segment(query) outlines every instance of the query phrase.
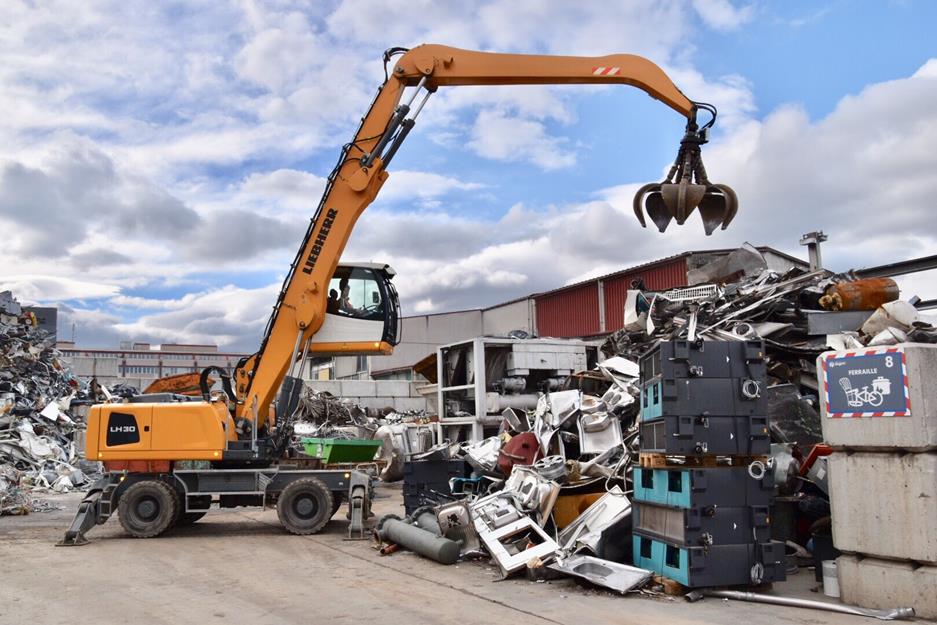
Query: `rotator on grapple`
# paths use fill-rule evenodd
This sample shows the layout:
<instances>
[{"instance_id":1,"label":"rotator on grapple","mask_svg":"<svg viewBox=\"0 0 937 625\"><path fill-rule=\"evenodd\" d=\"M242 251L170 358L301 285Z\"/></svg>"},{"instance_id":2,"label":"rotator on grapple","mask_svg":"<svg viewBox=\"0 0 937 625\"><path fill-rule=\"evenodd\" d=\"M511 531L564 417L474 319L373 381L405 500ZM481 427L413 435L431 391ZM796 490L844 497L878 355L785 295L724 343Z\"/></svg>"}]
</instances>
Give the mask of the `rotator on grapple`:
<instances>
[{"instance_id":1,"label":"rotator on grapple","mask_svg":"<svg viewBox=\"0 0 937 625\"><path fill-rule=\"evenodd\" d=\"M733 219L738 209L738 200L735 192L728 185L710 183L701 158L701 146L708 141L708 132L716 120L716 108L709 104L694 102L694 110L688 118L685 134L681 142L676 159L663 182L643 185L635 195L633 209L642 226L646 227L644 209L661 233L665 231L673 218L679 226L683 224L695 208L699 208L706 235L710 235L720 226L724 230ZM696 112L701 109L708 111L713 116L706 124L699 128Z\"/></svg>"}]
</instances>

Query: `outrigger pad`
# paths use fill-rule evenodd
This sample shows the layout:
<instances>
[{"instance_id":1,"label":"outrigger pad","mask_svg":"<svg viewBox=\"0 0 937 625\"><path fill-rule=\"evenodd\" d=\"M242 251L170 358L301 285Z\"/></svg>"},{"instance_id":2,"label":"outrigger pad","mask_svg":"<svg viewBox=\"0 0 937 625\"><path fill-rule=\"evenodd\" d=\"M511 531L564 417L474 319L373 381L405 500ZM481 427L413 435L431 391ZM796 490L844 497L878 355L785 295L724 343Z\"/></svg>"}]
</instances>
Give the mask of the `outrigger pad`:
<instances>
[{"instance_id":1,"label":"outrigger pad","mask_svg":"<svg viewBox=\"0 0 937 625\"><path fill-rule=\"evenodd\" d=\"M90 542L84 534L96 525L105 523L110 516L113 506L114 495L120 482L121 474L112 473L106 475L97 481L88 491L79 506L74 520L62 539L56 546L83 546Z\"/></svg>"}]
</instances>

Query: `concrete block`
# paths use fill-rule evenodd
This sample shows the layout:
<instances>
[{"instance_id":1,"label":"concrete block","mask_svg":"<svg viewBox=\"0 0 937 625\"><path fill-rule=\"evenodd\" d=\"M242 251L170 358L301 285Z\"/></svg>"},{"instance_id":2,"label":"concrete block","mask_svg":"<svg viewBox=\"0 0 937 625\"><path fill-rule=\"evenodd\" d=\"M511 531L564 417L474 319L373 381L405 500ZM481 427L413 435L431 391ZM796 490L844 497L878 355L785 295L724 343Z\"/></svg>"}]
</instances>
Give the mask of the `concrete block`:
<instances>
[{"instance_id":1,"label":"concrete block","mask_svg":"<svg viewBox=\"0 0 937 625\"><path fill-rule=\"evenodd\" d=\"M307 381L305 385L319 392L327 392L337 397L341 397L342 389L341 381L335 380L316 380L312 381Z\"/></svg>"},{"instance_id":2,"label":"concrete block","mask_svg":"<svg viewBox=\"0 0 937 625\"><path fill-rule=\"evenodd\" d=\"M924 451L937 449L937 386L933 382L937 367L937 345L904 344L889 347L824 353L818 359L818 374L821 392L821 422L825 442L836 448L868 450L897 449Z\"/></svg>"},{"instance_id":3,"label":"concrete block","mask_svg":"<svg viewBox=\"0 0 937 625\"><path fill-rule=\"evenodd\" d=\"M855 555L842 555L837 560L837 566L842 602L867 608L884 609L903 607L913 607L917 617L933 619L937 617L937 567L929 566L918 566L905 562L897 562Z\"/></svg>"},{"instance_id":4,"label":"concrete block","mask_svg":"<svg viewBox=\"0 0 937 625\"><path fill-rule=\"evenodd\" d=\"M835 452L828 459L834 545L842 551L895 559L904 559L937 564L937 453L906 454L862 452Z\"/></svg>"},{"instance_id":5,"label":"concrete block","mask_svg":"<svg viewBox=\"0 0 937 625\"><path fill-rule=\"evenodd\" d=\"M401 411L417 411L426 410L426 400L423 398L396 397L392 399L395 410Z\"/></svg>"},{"instance_id":6,"label":"concrete block","mask_svg":"<svg viewBox=\"0 0 937 625\"><path fill-rule=\"evenodd\" d=\"M342 396L367 397L377 397L377 389L376 382L369 380L341 380L341 386Z\"/></svg>"},{"instance_id":7,"label":"concrete block","mask_svg":"<svg viewBox=\"0 0 937 625\"><path fill-rule=\"evenodd\" d=\"M379 380L375 381L376 387L376 396L381 397L409 397L411 382L404 380Z\"/></svg>"},{"instance_id":8,"label":"concrete block","mask_svg":"<svg viewBox=\"0 0 937 625\"><path fill-rule=\"evenodd\" d=\"M426 396L428 394L436 395L438 385L434 384L422 384L418 387L416 383L411 383L410 388L410 397L418 398Z\"/></svg>"}]
</instances>

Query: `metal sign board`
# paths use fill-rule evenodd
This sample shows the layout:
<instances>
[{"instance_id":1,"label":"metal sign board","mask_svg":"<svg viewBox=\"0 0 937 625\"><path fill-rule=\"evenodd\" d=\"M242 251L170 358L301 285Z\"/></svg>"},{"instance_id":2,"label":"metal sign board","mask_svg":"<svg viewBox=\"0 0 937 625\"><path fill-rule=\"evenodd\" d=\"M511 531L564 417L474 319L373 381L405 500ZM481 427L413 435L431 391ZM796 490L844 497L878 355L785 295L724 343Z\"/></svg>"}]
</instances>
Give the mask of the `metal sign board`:
<instances>
[{"instance_id":1,"label":"metal sign board","mask_svg":"<svg viewBox=\"0 0 937 625\"><path fill-rule=\"evenodd\" d=\"M899 348L890 347L849 352L840 352L828 355L820 362L828 418L859 417L898 417L911 415L911 407L905 353Z\"/></svg>"}]
</instances>

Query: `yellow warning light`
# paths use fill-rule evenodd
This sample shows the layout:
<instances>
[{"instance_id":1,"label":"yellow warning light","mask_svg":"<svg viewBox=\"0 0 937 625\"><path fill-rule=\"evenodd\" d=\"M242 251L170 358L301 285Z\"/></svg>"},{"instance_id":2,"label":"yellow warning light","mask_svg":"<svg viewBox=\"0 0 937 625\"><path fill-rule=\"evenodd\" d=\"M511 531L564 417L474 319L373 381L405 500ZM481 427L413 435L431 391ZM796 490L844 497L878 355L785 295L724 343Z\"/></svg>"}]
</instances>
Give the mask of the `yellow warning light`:
<instances>
[{"instance_id":1,"label":"yellow warning light","mask_svg":"<svg viewBox=\"0 0 937 625\"><path fill-rule=\"evenodd\" d=\"M218 451L214 451L213 454L216 458L217 457L219 456L219 452Z\"/></svg>"},{"instance_id":2,"label":"yellow warning light","mask_svg":"<svg viewBox=\"0 0 937 625\"><path fill-rule=\"evenodd\" d=\"M374 345L375 348L378 348L380 344L379 342L375 342Z\"/></svg>"},{"instance_id":3,"label":"yellow warning light","mask_svg":"<svg viewBox=\"0 0 937 625\"><path fill-rule=\"evenodd\" d=\"M103 453L99 452L98 455L99 458L102 458L103 457Z\"/></svg>"}]
</instances>

